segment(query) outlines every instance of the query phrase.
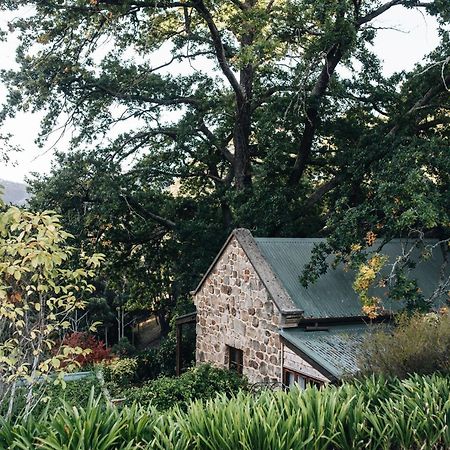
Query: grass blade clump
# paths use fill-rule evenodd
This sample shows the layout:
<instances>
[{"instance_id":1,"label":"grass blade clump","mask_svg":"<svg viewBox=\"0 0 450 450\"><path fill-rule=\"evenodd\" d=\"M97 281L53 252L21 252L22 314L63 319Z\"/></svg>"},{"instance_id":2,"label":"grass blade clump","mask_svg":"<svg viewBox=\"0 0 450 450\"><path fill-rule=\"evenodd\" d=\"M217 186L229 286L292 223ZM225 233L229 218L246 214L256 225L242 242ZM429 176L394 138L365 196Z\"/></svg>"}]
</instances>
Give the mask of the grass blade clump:
<instances>
[{"instance_id":1,"label":"grass blade clump","mask_svg":"<svg viewBox=\"0 0 450 450\"><path fill-rule=\"evenodd\" d=\"M377 378L372 377L322 389L309 388L304 391L295 389L291 391L265 391L257 395L241 392L231 398L224 394L207 401L198 401L162 412L150 405L145 407L136 404L122 408L109 406L92 395L86 407L80 407L64 403L54 412L45 412L40 417L22 422L0 422L0 449L43 450L109 450L154 449L167 450L345 450L361 449L372 450L446 450L450 448L450 375L413 376L404 380Z\"/></svg>"}]
</instances>

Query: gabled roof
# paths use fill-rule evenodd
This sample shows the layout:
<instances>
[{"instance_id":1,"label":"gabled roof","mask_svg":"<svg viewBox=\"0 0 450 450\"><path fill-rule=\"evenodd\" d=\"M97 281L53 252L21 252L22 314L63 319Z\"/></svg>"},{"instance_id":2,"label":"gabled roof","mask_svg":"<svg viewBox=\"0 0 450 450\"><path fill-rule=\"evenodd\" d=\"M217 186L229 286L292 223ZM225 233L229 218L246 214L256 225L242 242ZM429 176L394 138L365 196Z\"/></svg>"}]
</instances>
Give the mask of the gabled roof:
<instances>
[{"instance_id":1,"label":"gabled roof","mask_svg":"<svg viewBox=\"0 0 450 450\"><path fill-rule=\"evenodd\" d=\"M330 269L314 283L305 288L300 282L300 277L306 264L309 263L314 245L326 240L318 238L254 238L248 229L236 229L231 234L196 288L191 294L196 295L233 237L237 239L279 310L285 315L300 316L305 319L328 319L357 318L363 315L359 298L352 286L355 278L355 272L345 270L342 264L335 269ZM442 259L440 252L436 251L432 258L420 263L412 272L425 296L429 296L438 284ZM403 241L393 240L383 247L382 252L390 257L390 263L401 253ZM382 288L376 288L371 294L381 296L387 314L393 313L400 308L401 304L385 298ZM437 304L445 304L445 295L435 300ZM419 260L419 249L411 257ZM331 266L332 257L328 259Z\"/></svg>"},{"instance_id":2,"label":"gabled roof","mask_svg":"<svg viewBox=\"0 0 450 450\"><path fill-rule=\"evenodd\" d=\"M277 274L272 269L258 247L250 231L246 229L235 229L230 235L225 243L199 283L196 288L191 294L194 295L199 291L232 239L236 238L267 290L273 301L282 314L298 316L303 314L303 310L294 303L280 281Z\"/></svg>"},{"instance_id":3,"label":"gabled roof","mask_svg":"<svg viewBox=\"0 0 450 450\"><path fill-rule=\"evenodd\" d=\"M314 283L306 287L302 286L299 279L305 266L309 263L314 245L326 240L315 238L310 239L296 238L254 238L261 252L276 274L293 301L300 309L304 310L304 319L325 319L357 317L362 315L361 304L358 296L353 287L355 272L351 270L346 270L341 263L335 270L331 268ZM439 281L442 256L438 248L427 261L420 262L412 272L412 276L418 280L418 285L426 297L432 294ZM397 239L389 242L382 248L382 253L388 255L390 264L401 253L404 242ZM391 301L385 297L385 289L377 288L370 293L383 299L383 304L387 314L392 314L402 306L399 302ZM419 260L419 250L415 250L412 255L413 260ZM436 305L445 303L445 294L440 299L436 299ZM332 257L328 257L330 267L332 262Z\"/></svg>"},{"instance_id":4,"label":"gabled roof","mask_svg":"<svg viewBox=\"0 0 450 450\"><path fill-rule=\"evenodd\" d=\"M301 353L301 356L324 375L333 381L347 375L355 374L358 370L357 361L358 357L358 353L361 349L361 345L368 334L375 329L379 329L382 325L354 324L352 325L344 325L332 327L327 331L308 331L300 328L284 329L280 331L280 335L295 348L296 353Z\"/></svg>"}]
</instances>

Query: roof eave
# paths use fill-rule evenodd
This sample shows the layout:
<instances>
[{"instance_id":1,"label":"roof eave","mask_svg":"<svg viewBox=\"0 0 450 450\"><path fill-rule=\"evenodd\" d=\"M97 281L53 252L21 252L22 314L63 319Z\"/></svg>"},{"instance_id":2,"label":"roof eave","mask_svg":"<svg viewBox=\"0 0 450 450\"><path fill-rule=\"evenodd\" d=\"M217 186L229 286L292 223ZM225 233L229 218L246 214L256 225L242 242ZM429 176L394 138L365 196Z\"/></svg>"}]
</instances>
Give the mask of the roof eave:
<instances>
[{"instance_id":1,"label":"roof eave","mask_svg":"<svg viewBox=\"0 0 450 450\"><path fill-rule=\"evenodd\" d=\"M281 340L284 345L297 354L325 377L331 381L329 382L335 383L339 381L340 377L336 374L332 373L325 368L318 362L303 351L292 342L288 339L284 335L280 334Z\"/></svg>"}]
</instances>

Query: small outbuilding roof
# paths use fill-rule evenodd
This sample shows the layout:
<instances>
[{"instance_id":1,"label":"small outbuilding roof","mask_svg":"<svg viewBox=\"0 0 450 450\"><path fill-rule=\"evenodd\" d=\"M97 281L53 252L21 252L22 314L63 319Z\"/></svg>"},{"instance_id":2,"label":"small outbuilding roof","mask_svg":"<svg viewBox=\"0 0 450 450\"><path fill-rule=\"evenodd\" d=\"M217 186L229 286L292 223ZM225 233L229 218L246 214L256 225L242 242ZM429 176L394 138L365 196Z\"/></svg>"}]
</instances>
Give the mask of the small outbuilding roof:
<instances>
[{"instance_id":1,"label":"small outbuilding roof","mask_svg":"<svg viewBox=\"0 0 450 450\"><path fill-rule=\"evenodd\" d=\"M331 380L340 379L346 375L355 374L358 370L357 361L359 352L365 337L375 329L379 329L382 325L369 325L364 324L353 324L330 327L328 331L309 331L299 328L292 328L280 330L280 334L285 341L293 346L296 352L300 352L305 360Z\"/></svg>"}]
</instances>

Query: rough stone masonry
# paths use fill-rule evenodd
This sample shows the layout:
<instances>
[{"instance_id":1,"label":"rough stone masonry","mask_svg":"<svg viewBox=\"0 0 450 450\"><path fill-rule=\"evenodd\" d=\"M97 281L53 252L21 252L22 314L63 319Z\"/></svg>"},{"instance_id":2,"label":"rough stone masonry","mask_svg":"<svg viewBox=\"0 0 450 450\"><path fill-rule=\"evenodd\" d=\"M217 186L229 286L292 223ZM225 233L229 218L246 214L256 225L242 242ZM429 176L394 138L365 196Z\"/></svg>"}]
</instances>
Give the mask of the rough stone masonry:
<instances>
[{"instance_id":1,"label":"rough stone masonry","mask_svg":"<svg viewBox=\"0 0 450 450\"><path fill-rule=\"evenodd\" d=\"M232 347L243 350L243 372L251 383L260 382L280 382L282 374L282 354L280 338L278 331L281 315L270 298L266 289L238 241L234 236L225 249L194 298L197 311L197 363L207 362L219 367L228 368L228 348Z\"/></svg>"}]
</instances>

